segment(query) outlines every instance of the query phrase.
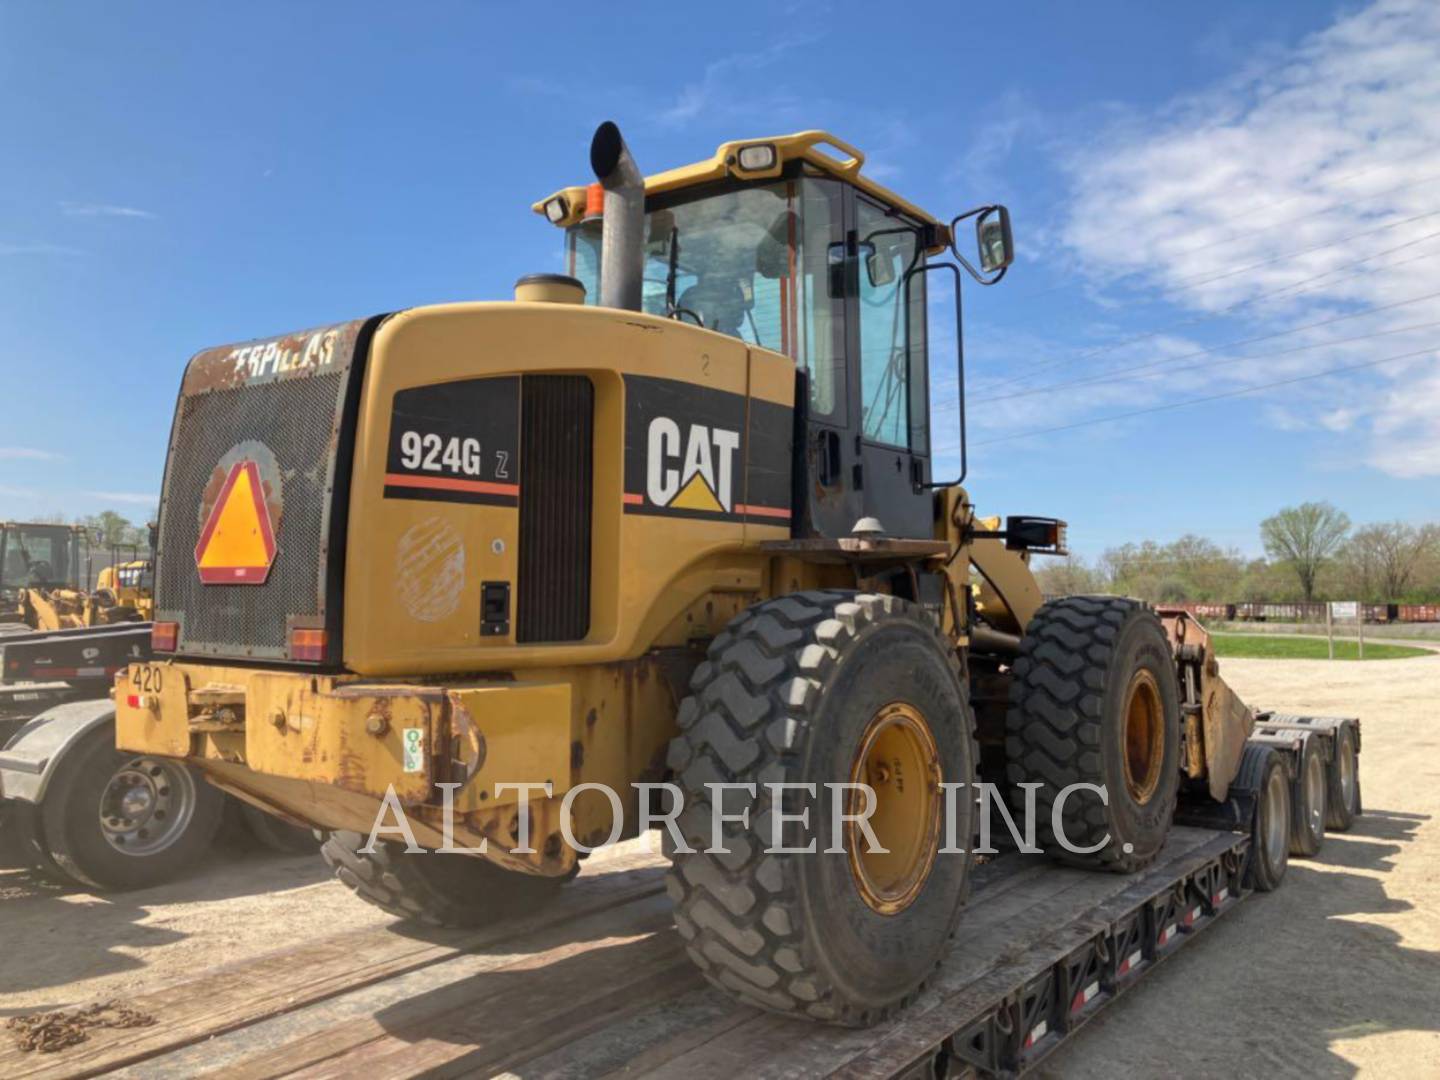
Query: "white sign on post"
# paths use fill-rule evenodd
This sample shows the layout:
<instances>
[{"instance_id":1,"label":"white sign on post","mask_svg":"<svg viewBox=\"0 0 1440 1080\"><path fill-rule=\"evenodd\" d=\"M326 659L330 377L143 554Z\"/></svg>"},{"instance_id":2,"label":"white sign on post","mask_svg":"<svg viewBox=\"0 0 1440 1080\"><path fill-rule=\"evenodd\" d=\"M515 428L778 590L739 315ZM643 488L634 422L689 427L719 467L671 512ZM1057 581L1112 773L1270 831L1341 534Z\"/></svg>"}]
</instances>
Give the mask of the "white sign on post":
<instances>
[{"instance_id":1,"label":"white sign on post","mask_svg":"<svg viewBox=\"0 0 1440 1080\"><path fill-rule=\"evenodd\" d=\"M1338 620L1352 620L1357 626L1359 659L1363 659L1363 621L1361 617L1360 605L1358 601L1330 601L1326 610L1326 627L1329 659L1334 660L1333 621Z\"/></svg>"}]
</instances>

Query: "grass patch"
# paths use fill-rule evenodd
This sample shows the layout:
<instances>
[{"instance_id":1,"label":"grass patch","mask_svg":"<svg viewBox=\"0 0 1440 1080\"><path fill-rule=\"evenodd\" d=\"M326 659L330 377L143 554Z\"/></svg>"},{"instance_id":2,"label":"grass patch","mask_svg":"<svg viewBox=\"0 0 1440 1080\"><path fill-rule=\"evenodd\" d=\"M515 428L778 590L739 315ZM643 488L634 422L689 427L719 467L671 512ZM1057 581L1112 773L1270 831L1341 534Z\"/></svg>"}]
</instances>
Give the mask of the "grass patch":
<instances>
[{"instance_id":1,"label":"grass patch","mask_svg":"<svg viewBox=\"0 0 1440 1080\"><path fill-rule=\"evenodd\" d=\"M1327 641L1323 638L1311 638L1276 634L1254 635L1216 633L1211 635L1218 658L1268 659L1328 659ZM1420 657L1434 654L1429 650L1407 646L1376 642L1366 639L1363 659L1367 661ZM1359 660L1358 643L1352 638L1341 639L1337 636L1335 643L1335 659L1340 660Z\"/></svg>"}]
</instances>

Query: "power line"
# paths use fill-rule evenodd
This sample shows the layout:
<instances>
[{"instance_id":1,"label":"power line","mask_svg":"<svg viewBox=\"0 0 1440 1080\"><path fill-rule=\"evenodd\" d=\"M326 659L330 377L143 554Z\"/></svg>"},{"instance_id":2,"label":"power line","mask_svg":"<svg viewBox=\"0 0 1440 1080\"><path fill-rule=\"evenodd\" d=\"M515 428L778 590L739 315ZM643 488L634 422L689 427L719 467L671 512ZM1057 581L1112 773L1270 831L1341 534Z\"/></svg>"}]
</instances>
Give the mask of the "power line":
<instances>
[{"instance_id":1,"label":"power line","mask_svg":"<svg viewBox=\"0 0 1440 1080\"><path fill-rule=\"evenodd\" d=\"M1040 370L1060 364L1081 362L1157 336L1170 330L1211 321L1253 304L1307 291L1304 287L1344 272L1349 276L1362 272L1359 268L1365 263L1417 245L1440 236L1437 231L1361 258L1350 263L1253 296L1203 315L1166 324L1148 331L1099 346L1075 356L1058 356L1034 365L1030 370L991 383L978 389L993 390L1034 377ZM1432 257L1440 252L1432 252L1422 257Z\"/></svg>"},{"instance_id":2,"label":"power line","mask_svg":"<svg viewBox=\"0 0 1440 1080\"><path fill-rule=\"evenodd\" d=\"M1366 369L1434 353L1438 350L1433 347L1370 361L1325 370L1230 391L1183 400L1113 415L979 441L970 445L976 447L1117 421L1208 402L1242 396L1314 379Z\"/></svg>"},{"instance_id":3,"label":"power line","mask_svg":"<svg viewBox=\"0 0 1440 1080\"><path fill-rule=\"evenodd\" d=\"M1088 377L1075 379L994 395L970 398L972 404L1000 401L1048 393L1073 387L1124 381L1137 376L1127 374L1165 367L1187 360L1267 340L1363 317L1425 301L1440 298L1440 290L1419 297L1349 313L1249 338L1141 364L1107 370ZM1347 343L1405 331L1387 330L1348 339L1333 340L1301 346L1291 349L1239 358L1239 360L1258 359L1309 349ZM1420 327L1408 327L1403 330L1415 329ZM944 407L935 411L946 411Z\"/></svg>"},{"instance_id":4,"label":"power line","mask_svg":"<svg viewBox=\"0 0 1440 1080\"><path fill-rule=\"evenodd\" d=\"M1185 291L1280 262L1381 232L1400 226L1440 215L1440 210L1435 210L1402 219L1377 227L1349 234L1324 243L1278 255L1268 259L1207 277L1202 275L1179 279L1178 285L1157 290L1159 295L1167 295L1173 292Z\"/></svg>"}]
</instances>

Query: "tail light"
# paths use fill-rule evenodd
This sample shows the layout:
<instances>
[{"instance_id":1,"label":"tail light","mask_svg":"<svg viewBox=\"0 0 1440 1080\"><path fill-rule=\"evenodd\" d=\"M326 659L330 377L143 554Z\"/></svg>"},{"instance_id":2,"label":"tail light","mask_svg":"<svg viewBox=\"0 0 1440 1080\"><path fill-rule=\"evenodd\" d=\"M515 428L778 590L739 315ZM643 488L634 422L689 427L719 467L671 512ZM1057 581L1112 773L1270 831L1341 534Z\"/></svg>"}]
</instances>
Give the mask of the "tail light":
<instances>
[{"instance_id":1,"label":"tail light","mask_svg":"<svg viewBox=\"0 0 1440 1080\"><path fill-rule=\"evenodd\" d=\"M151 642L152 650L156 652L174 652L178 645L178 622L153 622L152 627L152 635Z\"/></svg>"},{"instance_id":2,"label":"tail light","mask_svg":"<svg viewBox=\"0 0 1440 1080\"><path fill-rule=\"evenodd\" d=\"M326 660L328 634L324 629L306 628L291 628L289 640L289 654L291 660L317 662Z\"/></svg>"}]
</instances>

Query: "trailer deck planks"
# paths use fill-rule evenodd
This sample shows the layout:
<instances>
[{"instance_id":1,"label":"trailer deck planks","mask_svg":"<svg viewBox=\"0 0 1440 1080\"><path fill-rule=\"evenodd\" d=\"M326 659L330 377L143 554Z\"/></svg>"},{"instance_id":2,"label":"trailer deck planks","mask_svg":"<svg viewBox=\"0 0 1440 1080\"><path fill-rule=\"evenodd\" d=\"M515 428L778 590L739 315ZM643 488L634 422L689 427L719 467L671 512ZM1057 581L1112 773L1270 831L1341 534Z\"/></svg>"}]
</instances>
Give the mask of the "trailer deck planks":
<instances>
[{"instance_id":1,"label":"trailer deck planks","mask_svg":"<svg viewBox=\"0 0 1440 1080\"><path fill-rule=\"evenodd\" d=\"M889 1023L858 1031L790 1020L740 1006L708 987L689 962L671 923L661 856L631 848L598 855L555 904L533 915L473 931L404 932L387 927L351 932L222 968L126 1002L156 1018L153 1027L93 1030L88 1041L48 1056L0 1050L0 1075L47 1077L102 1075L190 1076L213 1071L237 1077L466 1075L587 1076L614 1074L688 1077L931 1076L942 1063L951 1074L1004 1075L1027 1069L1245 895L1240 886L1247 835L1178 825L1154 866L1139 875L1125 876L1066 869L1035 856L1005 855L977 868L974 893L959 926L955 948L918 1001Z\"/></svg>"}]
</instances>

